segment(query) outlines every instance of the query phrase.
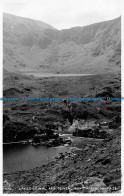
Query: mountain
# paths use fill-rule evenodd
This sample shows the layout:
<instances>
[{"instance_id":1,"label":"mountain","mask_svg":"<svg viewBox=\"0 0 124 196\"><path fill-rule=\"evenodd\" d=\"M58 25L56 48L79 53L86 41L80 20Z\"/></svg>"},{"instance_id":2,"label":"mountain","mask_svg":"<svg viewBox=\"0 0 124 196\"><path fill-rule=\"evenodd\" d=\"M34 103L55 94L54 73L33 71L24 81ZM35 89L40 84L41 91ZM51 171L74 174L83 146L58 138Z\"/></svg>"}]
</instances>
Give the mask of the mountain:
<instances>
[{"instance_id":1,"label":"mountain","mask_svg":"<svg viewBox=\"0 0 124 196\"><path fill-rule=\"evenodd\" d=\"M70 29L58 30L51 26L40 21L29 19L11 15L5 13L3 16L3 63L4 69L10 72L25 71L39 71L43 72L64 73L100 73L120 70L121 63L120 59L121 55L121 19L120 17L113 20L98 23L82 27L75 27Z\"/></svg>"}]
</instances>

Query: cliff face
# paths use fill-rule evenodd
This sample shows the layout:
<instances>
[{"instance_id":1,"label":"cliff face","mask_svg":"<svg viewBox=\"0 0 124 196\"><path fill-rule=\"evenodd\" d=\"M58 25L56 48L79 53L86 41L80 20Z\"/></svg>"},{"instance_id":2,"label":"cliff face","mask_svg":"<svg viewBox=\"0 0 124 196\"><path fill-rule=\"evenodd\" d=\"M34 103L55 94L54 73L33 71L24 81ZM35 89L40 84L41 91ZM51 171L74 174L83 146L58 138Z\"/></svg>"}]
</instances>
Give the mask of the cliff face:
<instances>
[{"instance_id":1,"label":"cliff face","mask_svg":"<svg viewBox=\"0 0 124 196\"><path fill-rule=\"evenodd\" d=\"M112 70L116 72L120 69L121 37L121 19L119 18L109 21L98 23L83 27L75 27L70 29L58 30L42 22L24 18L19 17L8 14L4 14L3 19L3 27L4 65L4 69L12 72L21 71L30 71L30 70L46 72L75 73L96 73L107 72Z\"/></svg>"}]
</instances>

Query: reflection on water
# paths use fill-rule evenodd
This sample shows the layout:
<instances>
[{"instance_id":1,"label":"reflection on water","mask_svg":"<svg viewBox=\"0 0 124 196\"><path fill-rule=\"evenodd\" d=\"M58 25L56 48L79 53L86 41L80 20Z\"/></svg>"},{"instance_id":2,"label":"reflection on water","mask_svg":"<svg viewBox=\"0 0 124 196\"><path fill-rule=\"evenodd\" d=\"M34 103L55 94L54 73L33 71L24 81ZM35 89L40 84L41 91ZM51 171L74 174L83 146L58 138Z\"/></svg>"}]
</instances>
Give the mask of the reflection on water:
<instances>
[{"instance_id":1,"label":"reflection on water","mask_svg":"<svg viewBox=\"0 0 124 196\"><path fill-rule=\"evenodd\" d=\"M68 147L63 147L65 146L54 148L55 147L48 148L44 146L39 146L35 147L31 145L15 144L11 144L13 145L3 145L3 172L15 172L15 171L31 169L35 167L42 166L40 165L46 164L50 161L54 159L52 158L56 156L61 152L63 152L68 151Z\"/></svg>"}]
</instances>

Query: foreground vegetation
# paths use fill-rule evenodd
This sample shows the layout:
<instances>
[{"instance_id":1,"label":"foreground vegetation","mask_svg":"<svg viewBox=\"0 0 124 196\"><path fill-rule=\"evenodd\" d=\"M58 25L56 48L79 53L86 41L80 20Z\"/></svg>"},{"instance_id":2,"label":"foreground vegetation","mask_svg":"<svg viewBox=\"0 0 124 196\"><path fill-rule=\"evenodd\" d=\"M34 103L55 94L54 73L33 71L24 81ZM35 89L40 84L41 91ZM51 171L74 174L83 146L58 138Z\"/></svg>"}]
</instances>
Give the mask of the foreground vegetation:
<instances>
[{"instance_id":1,"label":"foreground vegetation","mask_svg":"<svg viewBox=\"0 0 124 196\"><path fill-rule=\"evenodd\" d=\"M4 174L4 192L15 193L30 193L34 192L38 193L49 192L110 192L119 191L121 188L121 163L120 159L121 133L121 101L106 101L106 97L121 97L120 74L98 75L80 77L44 78L37 78L12 74L12 75L4 79L4 96L9 97L19 97L20 101L14 102L4 102L4 125L3 136L4 142L10 142L34 138L34 135L39 134L45 134L51 138L58 133L72 133L78 137L83 136L82 141L78 142L75 139L69 148L69 152L64 154L50 163L34 169L26 171L21 171L10 174ZM22 102L22 96L29 97L59 97L62 99L59 103L56 101L50 102L32 101ZM103 101L73 101L67 102L63 101L65 96L72 97L102 97ZM108 126L102 126L105 122ZM9 183L10 187L6 184ZM50 138L46 138L47 141Z\"/></svg>"}]
</instances>

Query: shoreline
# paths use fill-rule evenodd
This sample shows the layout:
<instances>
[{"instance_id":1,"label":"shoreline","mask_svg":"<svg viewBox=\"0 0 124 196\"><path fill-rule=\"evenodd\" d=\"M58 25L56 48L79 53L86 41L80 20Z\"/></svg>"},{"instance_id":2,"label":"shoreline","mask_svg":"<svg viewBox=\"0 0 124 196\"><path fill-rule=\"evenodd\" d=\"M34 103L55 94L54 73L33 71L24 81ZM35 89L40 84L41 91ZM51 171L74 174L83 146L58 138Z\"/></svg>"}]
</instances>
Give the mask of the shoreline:
<instances>
[{"instance_id":1,"label":"shoreline","mask_svg":"<svg viewBox=\"0 0 124 196\"><path fill-rule=\"evenodd\" d=\"M113 135L113 139L109 141L103 140L105 141L90 141L86 140L79 144L76 144L77 149L73 146L69 147L69 152L63 154L65 155L53 160L46 164L41 165L41 166L26 170L13 172L9 173L4 173L3 176L4 181L9 182L10 186L7 191L4 187L4 193L9 190L9 193L23 193L19 191L23 191L25 193L39 193L38 190L35 190L32 188L37 186L40 190L40 193L49 193L53 193L52 190L47 188L48 183L50 188L55 187L55 193L59 192L57 187L65 188L63 187L68 186L73 193L78 184L85 188L89 186L88 193L90 192L90 186L95 187L95 183L98 183L100 190L107 191L107 193L113 193L117 191L121 190L120 183L118 185L118 179L120 175L120 171L121 171L117 156L120 157L120 144L117 142L120 141L120 129L116 129ZM108 179L108 171L111 179L109 184L103 179ZM68 180L70 175L72 175L73 172L74 178L70 181ZM103 165L108 159L112 161L106 165ZM78 193L84 193L83 190L78 189ZM118 149L118 153L115 157L115 150ZM89 180L89 185L86 185L87 180ZM58 171L56 176L55 172L56 169ZM41 190L45 188L45 192ZM114 192L113 187L116 187ZM31 181L30 186L29 183L30 179ZM64 177L64 183L62 180ZM103 166L104 166L104 173L103 170ZM115 178L117 179L115 183ZM65 192L63 188L63 193ZM118 145L118 148L115 146ZM106 151L108 152L106 155Z\"/></svg>"},{"instance_id":2,"label":"shoreline","mask_svg":"<svg viewBox=\"0 0 124 196\"><path fill-rule=\"evenodd\" d=\"M17 142L7 142L6 144L6 142L2 144L5 145L13 144L17 144L21 143L22 144L24 142L28 142L26 141L21 141ZM26 143L29 144L31 143Z\"/></svg>"}]
</instances>

